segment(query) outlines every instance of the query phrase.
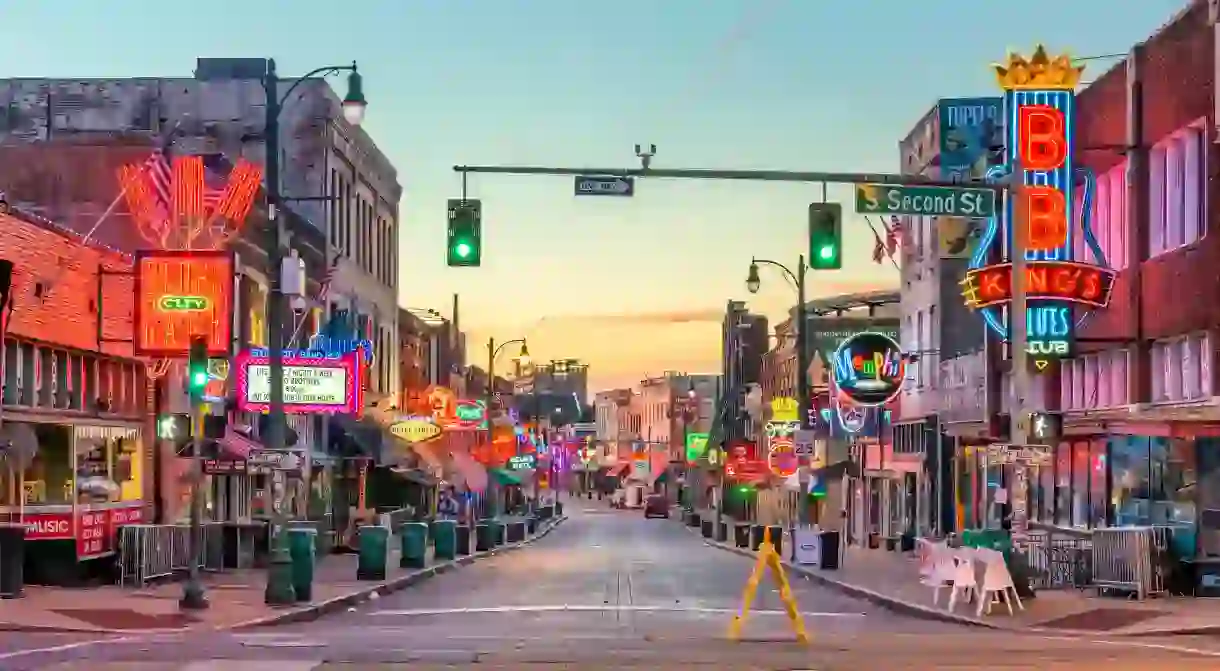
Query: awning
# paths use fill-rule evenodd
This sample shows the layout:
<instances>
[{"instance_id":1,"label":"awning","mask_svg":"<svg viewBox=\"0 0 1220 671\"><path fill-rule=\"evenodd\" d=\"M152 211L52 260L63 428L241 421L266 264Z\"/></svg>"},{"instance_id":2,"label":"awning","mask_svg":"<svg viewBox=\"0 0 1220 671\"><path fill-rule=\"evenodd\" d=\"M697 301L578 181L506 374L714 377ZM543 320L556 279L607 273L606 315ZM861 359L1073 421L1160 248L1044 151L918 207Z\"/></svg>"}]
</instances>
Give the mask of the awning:
<instances>
[{"instance_id":1,"label":"awning","mask_svg":"<svg viewBox=\"0 0 1220 671\"><path fill-rule=\"evenodd\" d=\"M405 469L393 468L392 472L408 481L423 487L435 487L440 481L428 473L419 469Z\"/></svg>"},{"instance_id":2,"label":"awning","mask_svg":"<svg viewBox=\"0 0 1220 671\"><path fill-rule=\"evenodd\" d=\"M420 459L424 463L434 472L439 472L443 470L444 465L444 461L439 453L441 448L432 444L431 442L425 442L421 443L409 443L411 449Z\"/></svg>"},{"instance_id":3,"label":"awning","mask_svg":"<svg viewBox=\"0 0 1220 671\"><path fill-rule=\"evenodd\" d=\"M628 462L623 462L615 465L610 468L607 474L611 477L619 477L632 465Z\"/></svg>"},{"instance_id":4,"label":"awning","mask_svg":"<svg viewBox=\"0 0 1220 671\"><path fill-rule=\"evenodd\" d=\"M229 429L224 437L217 441L217 445L224 452L228 458L240 460L248 459L251 452L262 448L261 444L242 435L231 429Z\"/></svg>"},{"instance_id":5,"label":"awning","mask_svg":"<svg viewBox=\"0 0 1220 671\"><path fill-rule=\"evenodd\" d=\"M491 476L501 485L505 486L522 485L522 480L516 473L500 468L493 468L488 471Z\"/></svg>"},{"instance_id":6,"label":"awning","mask_svg":"<svg viewBox=\"0 0 1220 671\"><path fill-rule=\"evenodd\" d=\"M467 489L476 492L480 492L486 489L488 482L488 474L486 469L468 453L459 449L455 449L450 452L454 468L464 482Z\"/></svg>"},{"instance_id":7,"label":"awning","mask_svg":"<svg viewBox=\"0 0 1220 671\"><path fill-rule=\"evenodd\" d=\"M663 463L659 464L654 464L651 474L650 482L654 484L664 479L668 472L668 465Z\"/></svg>"},{"instance_id":8,"label":"awning","mask_svg":"<svg viewBox=\"0 0 1220 671\"><path fill-rule=\"evenodd\" d=\"M330 417L329 436L333 454L343 457L369 457L376 463L382 463L382 447L387 435L381 427L374 423L355 419L341 414Z\"/></svg>"}]
</instances>

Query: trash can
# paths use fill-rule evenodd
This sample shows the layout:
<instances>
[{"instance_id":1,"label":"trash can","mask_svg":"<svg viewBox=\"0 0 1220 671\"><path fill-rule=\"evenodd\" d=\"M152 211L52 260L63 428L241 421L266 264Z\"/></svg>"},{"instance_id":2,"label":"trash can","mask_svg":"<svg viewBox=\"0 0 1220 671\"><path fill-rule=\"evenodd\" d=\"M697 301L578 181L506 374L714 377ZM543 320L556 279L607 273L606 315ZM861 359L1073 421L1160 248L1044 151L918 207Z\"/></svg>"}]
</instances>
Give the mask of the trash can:
<instances>
[{"instance_id":1,"label":"trash can","mask_svg":"<svg viewBox=\"0 0 1220 671\"><path fill-rule=\"evenodd\" d=\"M531 515L531 516L527 518L526 524L526 528L527 534L532 535L536 533L538 520L535 516Z\"/></svg>"},{"instance_id":2,"label":"trash can","mask_svg":"<svg viewBox=\"0 0 1220 671\"><path fill-rule=\"evenodd\" d=\"M491 532L493 547L505 544L505 523L497 519L489 520Z\"/></svg>"},{"instance_id":3,"label":"trash can","mask_svg":"<svg viewBox=\"0 0 1220 671\"><path fill-rule=\"evenodd\" d=\"M472 530L469 525L461 524L457 524L455 530L455 550L458 555L469 555L472 550L472 538L471 534Z\"/></svg>"},{"instance_id":4,"label":"trash can","mask_svg":"<svg viewBox=\"0 0 1220 671\"><path fill-rule=\"evenodd\" d=\"M563 511L563 503L558 501L554 505L554 514L558 516L558 515L562 515Z\"/></svg>"},{"instance_id":5,"label":"trash can","mask_svg":"<svg viewBox=\"0 0 1220 671\"><path fill-rule=\"evenodd\" d=\"M701 520L701 533L704 538L712 538L714 531L714 520Z\"/></svg>"},{"instance_id":6,"label":"trash can","mask_svg":"<svg viewBox=\"0 0 1220 671\"><path fill-rule=\"evenodd\" d=\"M687 526L694 528L697 528L701 526L701 517L698 512L690 511L687 514Z\"/></svg>"},{"instance_id":7,"label":"trash can","mask_svg":"<svg viewBox=\"0 0 1220 671\"><path fill-rule=\"evenodd\" d=\"M495 544L493 538L493 528L490 520L483 520L475 525L476 547L476 551L483 552L494 549Z\"/></svg>"},{"instance_id":8,"label":"trash can","mask_svg":"<svg viewBox=\"0 0 1220 671\"><path fill-rule=\"evenodd\" d=\"M837 531L824 531L819 534L820 540L819 545L820 545L819 568L829 570L837 570L839 567L839 553L840 533Z\"/></svg>"},{"instance_id":9,"label":"trash can","mask_svg":"<svg viewBox=\"0 0 1220 671\"><path fill-rule=\"evenodd\" d=\"M506 542L511 543L515 543L522 542L525 537L526 526L524 522L511 522L506 525Z\"/></svg>"},{"instance_id":10,"label":"trash can","mask_svg":"<svg viewBox=\"0 0 1220 671\"><path fill-rule=\"evenodd\" d=\"M777 553L782 557L783 555L783 527L778 525L772 525L767 527L770 531L770 540Z\"/></svg>"},{"instance_id":11,"label":"trash can","mask_svg":"<svg viewBox=\"0 0 1220 671\"><path fill-rule=\"evenodd\" d=\"M401 525L399 529L401 546L400 563L400 568L424 568L427 564L427 553L429 533L429 524L422 522L408 522Z\"/></svg>"},{"instance_id":12,"label":"trash can","mask_svg":"<svg viewBox=\"0 0 1220 671\"><path fill-rule=\"evenodd\" d=\"M722 522L715 523L714 536L715 541L723 543L728 541L728 530L727 523L720 521Z\"/></svg>"},{"instance_id":13,"label":"trash can","mask_svg":"<svg viewBox=\"0 0 1220 671\"><path fill-rule=\"evenodd\" d=\"M433 526L435 531L433 543L434 547L434 558L439 559L450 560L455 559L457 552L456 542L457 538L457 520L437 520Z\"/></svg>"},{"instance_id":14,"label":"trash can","mask_svg":"<svg viewBox=\"0 0 1220 671\"><path fill-rule=\"evenodd\" d=\"M0 524L0 598L9 599L19 598L23 596L24 579L24 552L26 529L25 524Z\"/></svg>"},{"instance_id":15,"label":"trash can","mask_svg":"<svg viewBox=\"0 0 1220 671\"><path fill-rule=\"evenodd\" d=\"M292 581L297 601L312 602L312 586L316 557L316 543L317 529L307 527L296 527L287 530L289 551L292 562Z\"/></svg>"},{"instance_id":16,"label":"trash can","mask_svg":"<svg viewBox=\"0 0 1220 671\"><path fill-rule=\"evenodd\" d=\"M369 525L358 528L358 555L357 580L367 580L382 581L386 579L387 571L389 543L389 528Z\"/></svg>"},{"instance_id":17,"label":"trash can","mask_svg":"<svg viewBox=\"0 0 1220 671\"><path fill-rule=\"evenodd\" d=\"M766 527L762 525L750 525L750 537L749 546L751 550L756 551L760 549L763 539Z\"/></svg>"},{"instance_id":18,"label":"trash can","mask_svg":"<svg viewBox=\"0 0 1220 671\"><path fill-rule=\"evenodd\" d=\"M743 523L734 524L734 542L736 547L747 548L750 546L750 531L751 525Z\"/></svg>"}]
</instances>

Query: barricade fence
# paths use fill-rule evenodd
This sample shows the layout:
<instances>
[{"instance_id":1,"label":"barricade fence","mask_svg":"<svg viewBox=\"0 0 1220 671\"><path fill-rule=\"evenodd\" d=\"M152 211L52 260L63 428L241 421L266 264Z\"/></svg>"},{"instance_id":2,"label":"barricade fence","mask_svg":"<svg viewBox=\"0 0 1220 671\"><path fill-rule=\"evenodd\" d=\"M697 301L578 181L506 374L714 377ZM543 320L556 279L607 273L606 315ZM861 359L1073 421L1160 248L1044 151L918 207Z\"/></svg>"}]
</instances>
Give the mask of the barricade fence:
<instances>
[{"instance_id":1,"label":"barricade fence","mask_svg":"<svg viewBox=\"0 0 1220 671\"><path fill-rule=\"evenodd\" d=\"M1086 588L1092 583L1092 541L1089 537L1064 536L1042 531L1034 531L1029 534L1027 541L1015 550L1024 560L1034 587L1040 589Z\"/></svg>"},{"instance_id":2,"label":"barricade fence","mask_svg":"<svg viewBox=\"0 0 1220 671\"><path fill-rule=\"evenodd\" d=\"M1092 535L1093 547L1092 561L1093 575L1093 585L1100 590L1112 590L1130 593L1141 599L1164 593L1166 584L1164 567L1164 560L1169 551L1171 529L1164 527L1123 527L1094 530Z\"/></svg>"},{"instance_id":3,"label":"barricade fence","mask_svg":"<svg viewBox=\"0 0 1220 671\"><path fill-rule=\"evenodd\" d=\"M188 570L191 564L190 549L190 526L185 524L169 525L145 524L121 526L119 538L119 585L142 587L152 580L172 576L178 572ZM195 565L206 571L221 571L224 565L223 533L223 523L204 523L199 529L199 551L195 558Z\"/></svg>"}]
</instances>

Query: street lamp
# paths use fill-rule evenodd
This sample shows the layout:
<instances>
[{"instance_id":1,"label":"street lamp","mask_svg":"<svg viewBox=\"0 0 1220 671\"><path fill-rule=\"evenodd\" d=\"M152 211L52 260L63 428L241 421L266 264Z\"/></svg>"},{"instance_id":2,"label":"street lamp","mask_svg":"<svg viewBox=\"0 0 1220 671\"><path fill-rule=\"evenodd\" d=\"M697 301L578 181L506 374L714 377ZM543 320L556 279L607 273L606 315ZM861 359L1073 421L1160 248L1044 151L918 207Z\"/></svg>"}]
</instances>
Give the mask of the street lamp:
<instances>
[{"instance_id":1,"label":"street lamp","mask_svg":"<svg viewBox=\"0 0 1220 671\"><path fill-rule=\"evenodd\" d=\"M757 262L752 262L749 267L746 283L747 290L752 294L756 294L760 290L761 283L758 271L759 271ZM787 268L783 268L786 272Z\"/></svg>"},{"instance_id":2,"label":"street lamp","mask_svg":"<svg viewBox=\"0 0 1220 671\"><path fill-rule=\"evenodd\" d=\"M270 451L283 451L285 447L285 430L283 366L283 327L286 322L280 274L285 236L279 216L280 203L296 200L318 200L318 198L284 198L280 191L280 116L285 102L301 83L313 77L348 72L348 90L342 105L344 118L354 126L362 122L367 102L364 97L361 78L354 60L350 65L319 67L294 80L281 79L277 73L274 59L268 59L263 84L265 99L265 176L268 217L267 238L269 295L266 307L266 321L268 325L269 407L266 435L262 436L265 448ZM266 605L285 606L293 604L296 596L292 583L292 565L283 528L286 522L281 502L275 492L273 479L272 495L273 509L273 526L269 530L272 548L264 597ZM278 86L287 81L293 82L281 96ZM321 199L334 198L333 193Z\"/></svg>"},{"instance_id":3,"label":"street lamp","mask_svg":"<svg viewBox=\"0 0 1220 671\"><path fill-rule=\"evenodd\" d=\"M488 355L487 378L485 409L489 416L492 407L495 393L495 361L503 349L510 344L520 344L519 359L528 361L530 356L525 338L521 338L510 340L497 344L494 337L488 340L487 347ZM492 518L498 513L498 492L494 486L495 482L494 477L489 483L489 489L493 492L490 498ZM493 426L488 415L487 428L487 438L489 447L493 442Z\"/></svg>"},{"instance_id":4,"label":"street lamp","mask_svg":"<svg viewBox=\"0 0 1220 671\"><path fill-rule=\"evenodd\" d=\"M773 266L783 271L795 284L798 297L796 312L797 369L798 367L797 391L798 401L801 411L799 416L802 429L809 429L808 409L810 405L808 376L807 371L809 364L809 353L806 346L806 313L805 280L807 268L804 255L799 255L796 273L784 265L774 261L763 259L752 259L746 282L747 289L752 293L757 293L761 285L758 270L760 264Z\"/></svg>"}]
</instances>

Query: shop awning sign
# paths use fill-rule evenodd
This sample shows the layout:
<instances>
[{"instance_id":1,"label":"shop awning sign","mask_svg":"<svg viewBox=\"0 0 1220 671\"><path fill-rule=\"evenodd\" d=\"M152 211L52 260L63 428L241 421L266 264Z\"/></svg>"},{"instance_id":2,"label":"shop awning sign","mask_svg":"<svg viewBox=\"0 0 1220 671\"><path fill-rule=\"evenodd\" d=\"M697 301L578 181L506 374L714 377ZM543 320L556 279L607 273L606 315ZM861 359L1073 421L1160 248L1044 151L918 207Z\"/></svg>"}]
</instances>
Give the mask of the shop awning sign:
<instances>
[{"instance_id":1,"label":"shop awning sign","mask_svg":"<svg viewBox=\"0 0 1220 671\"><path fill-rule=\"evenodd\" d=\"M390 433L396 437L411 443L422 443L440 437L444 430L429 418L421 417L407 417L392 424L389 428Z\"/></svg>"}]
</instances>

